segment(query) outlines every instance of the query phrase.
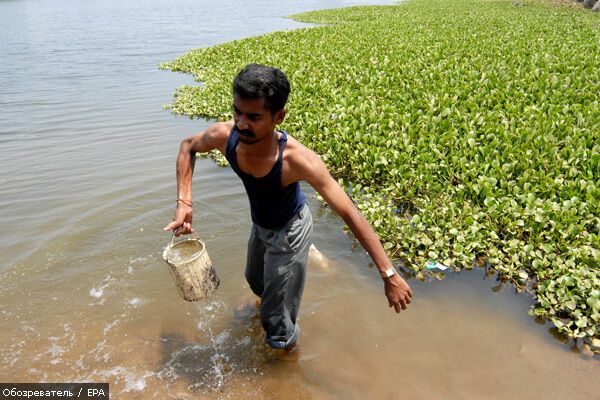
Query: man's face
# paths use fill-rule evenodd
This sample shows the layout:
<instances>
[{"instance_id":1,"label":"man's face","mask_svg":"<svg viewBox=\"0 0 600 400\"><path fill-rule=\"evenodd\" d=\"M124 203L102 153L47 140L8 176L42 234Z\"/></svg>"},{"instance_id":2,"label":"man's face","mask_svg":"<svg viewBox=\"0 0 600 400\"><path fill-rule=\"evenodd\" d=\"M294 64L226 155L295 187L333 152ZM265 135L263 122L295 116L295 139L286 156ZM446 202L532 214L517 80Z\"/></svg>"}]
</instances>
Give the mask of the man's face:
<instances>
[{"instance_id":1,"label":"man's face","mask_svg":"<svg viewBox=\"0 0 600 400\"><path fill-rule=\"evenodd\" d=\"M275 128L278 124L282 122L286 112L282 109L274 114L266 107L264 98L256 99L243 99L235 94L233 104L233 112L235 125L238 131L240 143L249 144L255 144L266 138L271 138Z\"/></svg>"}]
</instances>

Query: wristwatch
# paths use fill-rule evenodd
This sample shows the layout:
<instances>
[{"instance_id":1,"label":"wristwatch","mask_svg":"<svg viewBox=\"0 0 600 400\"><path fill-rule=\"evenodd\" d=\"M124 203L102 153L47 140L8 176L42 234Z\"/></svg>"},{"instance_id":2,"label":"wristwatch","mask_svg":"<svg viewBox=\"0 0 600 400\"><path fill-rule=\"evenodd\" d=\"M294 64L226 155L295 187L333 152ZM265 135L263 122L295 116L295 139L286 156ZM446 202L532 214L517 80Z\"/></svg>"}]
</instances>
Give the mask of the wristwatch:
<instances>
[{"instance_id":1,"label":"wristwatch","mask_svg":"<svg viewBox=\"0 0 600 400\"><path fill-rule=\"evenodd\" d=\"M382 277L383 278L388 278L396 274L397 273L396 269L392 266L391 267L385 270L380 272L380 274Z\"/></svg>"}]
</instances>

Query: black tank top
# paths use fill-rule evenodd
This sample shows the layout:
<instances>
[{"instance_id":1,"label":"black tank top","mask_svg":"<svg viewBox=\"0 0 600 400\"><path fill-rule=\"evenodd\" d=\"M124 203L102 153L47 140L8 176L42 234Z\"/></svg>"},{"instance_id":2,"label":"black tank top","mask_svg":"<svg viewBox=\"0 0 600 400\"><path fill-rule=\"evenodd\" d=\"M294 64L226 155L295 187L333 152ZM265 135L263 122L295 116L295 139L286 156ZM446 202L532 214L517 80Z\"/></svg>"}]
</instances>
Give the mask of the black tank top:
<instances>
[{"instance_id":1,"label":"black tank top","mask_svg":"<svg viewBox=\"0 0 600 400\"><path fill-rule=\"evenodd\" d=\"M241 179L245 187L250 203L252 222L264 228L273 229L282 227L303 207L306 201L303 193L300 188L299 182L295 182L283 188L281 182L282 164L282 156L287 140L287 134L283 131L279 143L279 153L275 164L267 175L257 178L242 171L237 164L236 149L239 139L238 132L235 125L229 136L226 148L226 157L232 168Z\"/></svg>"}]
</instances>

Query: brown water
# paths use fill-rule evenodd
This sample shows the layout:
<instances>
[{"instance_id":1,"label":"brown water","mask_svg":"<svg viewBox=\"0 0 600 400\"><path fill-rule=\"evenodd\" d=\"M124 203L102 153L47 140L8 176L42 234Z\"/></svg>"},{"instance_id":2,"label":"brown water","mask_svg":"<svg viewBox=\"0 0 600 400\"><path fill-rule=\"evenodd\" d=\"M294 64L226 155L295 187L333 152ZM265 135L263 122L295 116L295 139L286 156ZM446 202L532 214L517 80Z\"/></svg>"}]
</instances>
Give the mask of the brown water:
<instances>
[{"instance_id":1,"label":"brown water","mask_svg":"<svg viewBox=\"0 0 600 400\"><path fill-rule=\"evenodd\" d=\"M110 382L113 399L255 399L594 399L600 391L598 358L584 357L571 342L564 344L555 339L549 325L538 324L526 314L532 300L484 278L482 271L448 275L447 280L424 283L410 280L415 296L411 308L397 316L388 308L380 280L363 251L353 251L353 241L343 233L340 219L321 209L310 188L305 187L314 216L316 251L311 252L307 282L300 316L302 353L298 363L282 363L267 349L253 308L254 300L243 276L246 242L250 227L247 197L232 170L219 168L206 159L197 162L194 181L195 229L204 240L222 284L210 301L192 304L181 301L161 254L171 236L161 230L172 217L175 201L174 161L180 139L207 126L207 122L174 118L160 106L170 101L172 89L190 79L156 69L156 64L195 46L297 25L278 16L301 10L296 2L284 1L277 11L265 3L226 2L215 8L210 2L160 1L139 9L130 1L109 1L106 6L68 0L0 2L0 48L5 68L0 68L0 354L0 382L58 382L81 381ZM334 0L301 4L307 8L346 5Z\"/></svg>"}]
</instances>

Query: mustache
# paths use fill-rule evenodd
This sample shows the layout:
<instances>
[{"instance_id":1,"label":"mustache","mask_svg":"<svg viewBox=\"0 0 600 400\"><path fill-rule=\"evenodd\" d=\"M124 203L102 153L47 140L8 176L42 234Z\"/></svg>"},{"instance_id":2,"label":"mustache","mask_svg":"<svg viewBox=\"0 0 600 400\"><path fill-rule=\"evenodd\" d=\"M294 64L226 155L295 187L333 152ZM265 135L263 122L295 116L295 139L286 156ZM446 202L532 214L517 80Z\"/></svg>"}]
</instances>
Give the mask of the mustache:
<instances>
[{"instance_id":1,"label":"mustache","mask_svg":"<svg viewBox=\"0 0 600 400\"><path fill-rule=\"evenodd\" d=\"M245 136L251 138L255 138L256 136L254 133L248 130L241 130L236 127L236 129L239 135Z\"/></svg>"}]
</instances>

